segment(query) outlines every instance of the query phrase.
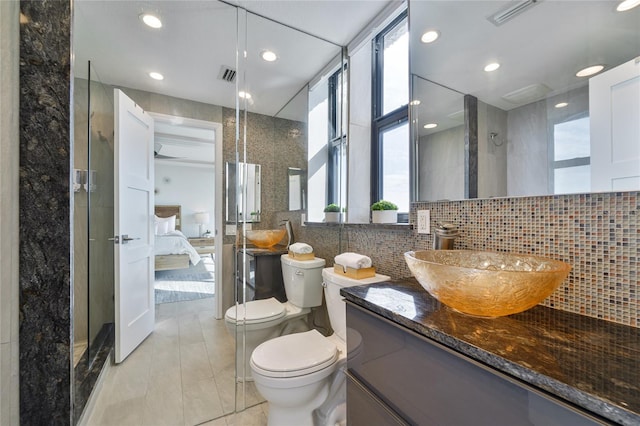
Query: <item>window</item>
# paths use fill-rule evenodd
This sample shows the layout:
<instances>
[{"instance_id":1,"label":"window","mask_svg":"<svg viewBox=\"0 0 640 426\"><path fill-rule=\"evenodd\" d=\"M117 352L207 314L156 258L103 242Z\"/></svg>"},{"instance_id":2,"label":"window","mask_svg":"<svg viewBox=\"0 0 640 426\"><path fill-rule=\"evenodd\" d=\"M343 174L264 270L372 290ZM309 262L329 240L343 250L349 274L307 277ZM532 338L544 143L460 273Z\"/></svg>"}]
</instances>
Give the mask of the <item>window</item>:
<instances>
[{"instance_id":1,"label":"window","mask_svg":"<svg viewBox=\"0 0 640 426\"><path fill-rule=\"evenodd\" d=\"M373 75L372 130L372 203L383 198L398 205L400 212L408 213L410 206L410 155L408 113L409 85L408 54L408 26L406 11L375 37L373 45L374 65ZM400 215L402 221L408 215Z\"/></svg>"},{"instance_id":2,"label":"window","mask_svg":"<svg viewBox=\"0 0 640 426\"><path fill-rule=\"evenodd\" d=\"M590 124L588 115L562 122L553 125L553 146L552 177L552 189L554 194L561 194L587 192L591 192L590 175Z\"/></svg>"},{"instance_id":3,"label":"window","mask_svg":"<svg viewBox=\"0 0 640 426\"><path fill-rule=\"evenodd\" d=\"M335 72L329 79L329 130L328 193L328 200L327 204L334 203L340 206L346 206L346 172L347 165L346 150L346 119L345 114L348 109L347 98L346 75L346 67Z\"/></svg>"}]
</instances>

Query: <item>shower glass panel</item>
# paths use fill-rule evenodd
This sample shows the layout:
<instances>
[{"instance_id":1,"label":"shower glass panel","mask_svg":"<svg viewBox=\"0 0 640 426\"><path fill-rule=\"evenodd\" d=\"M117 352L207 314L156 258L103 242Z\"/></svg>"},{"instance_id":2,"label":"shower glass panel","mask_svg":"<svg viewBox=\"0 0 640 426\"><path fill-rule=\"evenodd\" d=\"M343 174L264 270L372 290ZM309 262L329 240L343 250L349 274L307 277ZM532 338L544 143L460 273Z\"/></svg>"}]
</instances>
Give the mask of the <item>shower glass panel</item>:
<instances>
[{"instance_id":1,"label":"shower glass panel","mask_svg":"<svg viewBox=\"0 0 640 426\"><path fill-rule=\"evenodd\" d=\"M108 240L113 230L113 104L111 88L101 82L95 67L89 61L86 71L87 78L76 78L74 82L74 112L75 116L73 189L74 195L74 333L74 350L73 354L75 389L74 423L78 420L86 402L87 392L93 387L96 377L90 373L97 354L102 352L100 359L104 360L113 340L112 334L114 313L113 296L113 243Z\"/></svg>"},{"instance_id":2,"label":"shower glass panel","mask_svg":"<svg viewBox=\"0 0 640 426\"><path fill-rule=\"evenodd\" d=\"M114 257L113 242L108 239L113 236L114 222L114 119L113 88L102 83L96 68L92 66L90 71L89 162L86 183L84 189L88 196L89 208L88 262L89 290L89 327L88 331L90 355L105 343L112 334L114 318Z\"/></svg>"},{"instance_id":3,"label":"shower glass panel","mask_svg":"<svg viewBox=\"0 0 640 426\"><path fill-rule=\"evenodd\" d=\"M246 319L242 304L271 297L277 292L271 280L264 280L266 276L282 278L280 256L286 252L286 237L279 243L268 249L253 247L245 237L249 230L269 230L283 228L282 221L288 218L296 227L306 212L306 200L319 196L325 206L325 190L313 192L307 184L309 174L313 173L315 179L321 172L326 180L329 156L310 154L308 133L310 89L319 85L325 88L322 98L326 100L323 110L328 113L329 86L326 82L344 68L341 47L264 17L239 9L238 35L237 110L233 119L236 124L236 150L225 155L225 161L236 165L236 176L243 172L237 165L244 163L261 165L260 222L248 223L235 216L235 222L227 223L236 229L236 235L226 237L228 242L235 240L236 345L236 410L240 411L264 401L251 379L251 370L248 363L253 349L247 344L252 341L243 327ZM309 170L309 173L298 173L296 183L298 198L295 210L290 211L290 170ZM245 188L235 184L236 211L248 211L247 206L238 204L249 198ZM342 144L338 144L336 172L339 192L343 186L339 177L345 163ZM342 108L337 108L335 116L336 134L342 134ZM260 57L267 49L274 49L277 59L273 62L267 62ZM327 154L330 134L327 130L323 147L318 149ZM311 169L310 156L322 163ZM302 196L303 189L308 187L310 194ZM346 98L339 95L338 105ZM345 87L346 81L342 81L340 87Z\"/></svg>"}]
</instances>

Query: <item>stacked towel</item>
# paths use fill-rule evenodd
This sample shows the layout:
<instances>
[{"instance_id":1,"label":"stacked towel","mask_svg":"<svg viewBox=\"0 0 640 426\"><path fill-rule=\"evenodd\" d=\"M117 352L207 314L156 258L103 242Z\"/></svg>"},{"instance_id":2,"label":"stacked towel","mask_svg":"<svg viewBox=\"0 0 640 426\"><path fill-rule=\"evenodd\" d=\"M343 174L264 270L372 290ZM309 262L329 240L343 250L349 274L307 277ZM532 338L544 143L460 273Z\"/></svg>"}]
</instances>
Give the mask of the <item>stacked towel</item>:
<instances>
[{"instance_id":1,"label":"stacked towel","mask_svg":"<svg viewBox=\"0 0 640 426\"><path fill-rule=\"evenodd\" d=\"M299 243L290 244L289 249L292 253L299 254L308 254L313 253L313 247L308 244L299 242Z\"/></svg>"},{"instance_id":2,"label":"stacked towel","mask_svg":"<svg viewBox=\"0 0 640 426\"><path fill-rule=\"evenodd\" d=\"M335 263L344 267L344 268L348 267L356 269L368 268L372 266L372 262L370 258L364 255L359 254L350 252L345 252L335 257L334 260Z\"/></svg>"}]
</instances>

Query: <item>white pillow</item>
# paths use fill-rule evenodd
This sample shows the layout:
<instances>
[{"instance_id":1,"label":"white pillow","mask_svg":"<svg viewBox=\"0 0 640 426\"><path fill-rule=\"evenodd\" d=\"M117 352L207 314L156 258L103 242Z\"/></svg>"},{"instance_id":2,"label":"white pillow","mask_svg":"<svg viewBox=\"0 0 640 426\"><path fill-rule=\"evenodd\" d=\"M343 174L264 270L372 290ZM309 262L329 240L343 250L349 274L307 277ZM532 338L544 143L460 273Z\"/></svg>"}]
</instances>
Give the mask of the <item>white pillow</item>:
<instances>
[{"instance_id":1,"label":"white pillow","mask_svg":"<svg viewBox=\"0 0 640 426\"><path fill-rule=\"evenodd\" d=\"M155 216L156 231L156 235L163 235L169 232L175 231L176 221L176 215L174 215L166 218L162 218Z\"/></svg>"},{"instance_id":2,"label":"white pillow","mask_svg":"<svg viewBox=\"0 0 640 426\"><path fill-rule=\"evenodd\" d=\"M168 231L168 221L156 221L155 224L155 235L165 235Z\"/></svg>"}]
</instances>

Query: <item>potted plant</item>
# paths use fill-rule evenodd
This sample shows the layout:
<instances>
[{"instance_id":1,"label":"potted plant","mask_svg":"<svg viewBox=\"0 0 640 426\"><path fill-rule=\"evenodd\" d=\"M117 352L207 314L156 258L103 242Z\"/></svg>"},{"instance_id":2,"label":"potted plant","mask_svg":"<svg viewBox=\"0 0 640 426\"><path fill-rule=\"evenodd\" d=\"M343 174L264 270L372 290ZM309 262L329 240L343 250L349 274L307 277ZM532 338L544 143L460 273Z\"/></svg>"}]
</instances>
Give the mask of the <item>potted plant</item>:
<instances>
[{"instance_id":1,"label":"potted plant","mask_svg":"<svg viewBox=\"0 0 640 426\"><path fill-rule=\"evenodd\" d=\"M337 205L333 203L327 205L324 210L325 217L324 221L327 222L340 222L341 217L341 211L340 206Z\"/></svg>"},{"instance_id":2,"label":"potted plant","mask_svg":"<svg viewBox=\"0 0 640 426\"><path fill-rule=\"evenodd\" d=\"M383 200L381 200L371 205L372 215L372 223L397 223L397 215L398 209L397 205L391 202Z\"/></svg>"}]
</instances>

